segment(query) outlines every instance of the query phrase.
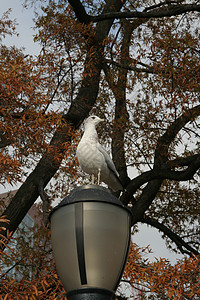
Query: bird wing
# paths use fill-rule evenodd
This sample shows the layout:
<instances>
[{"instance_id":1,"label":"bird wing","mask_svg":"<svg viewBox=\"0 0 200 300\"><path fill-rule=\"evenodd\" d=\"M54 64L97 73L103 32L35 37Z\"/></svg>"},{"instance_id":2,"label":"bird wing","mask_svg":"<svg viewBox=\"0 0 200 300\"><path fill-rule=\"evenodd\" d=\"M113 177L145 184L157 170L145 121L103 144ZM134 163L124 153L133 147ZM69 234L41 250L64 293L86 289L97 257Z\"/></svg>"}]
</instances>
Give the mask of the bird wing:
<instances>
[{"instance_id":1,"label":"bird wing","mask_svg":"<svg viewBox=\"0 0 200 300\"><path fill-rule=\"evenodd\" d=\"M119 175L112 160L110 156L107 152L105 148L100 144L98 142L97 146L98 150L102 153L105 159L107 165L110 170L116 175L117 175L118 178L119 176Z\"/></svg>"}]
</instances>

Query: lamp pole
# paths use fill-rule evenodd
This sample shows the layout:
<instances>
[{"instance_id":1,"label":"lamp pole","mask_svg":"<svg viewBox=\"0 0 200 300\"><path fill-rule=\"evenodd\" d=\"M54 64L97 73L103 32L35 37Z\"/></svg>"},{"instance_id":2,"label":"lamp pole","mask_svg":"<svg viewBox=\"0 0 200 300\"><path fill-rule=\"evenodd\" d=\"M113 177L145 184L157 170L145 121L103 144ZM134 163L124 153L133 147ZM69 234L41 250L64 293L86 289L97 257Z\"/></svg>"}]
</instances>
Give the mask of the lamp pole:
<instances>
[{"instance_id":1,"label":"lamp pole","mask_svg":"<svg viewBox=\"0 0 200 300\"><path fill-rule=\"evenodd\" d=\"M50 214L52 247L58 273L65 289L69 300L111 300L115 299L115 293L121 278L125 265L130 242L131 216L129 209L122 205L118 198L111 194L108 189L95 185L85 185L75 189L66 197L62 200L60 204L53 209Z\"/></svg>"}]
</instances>

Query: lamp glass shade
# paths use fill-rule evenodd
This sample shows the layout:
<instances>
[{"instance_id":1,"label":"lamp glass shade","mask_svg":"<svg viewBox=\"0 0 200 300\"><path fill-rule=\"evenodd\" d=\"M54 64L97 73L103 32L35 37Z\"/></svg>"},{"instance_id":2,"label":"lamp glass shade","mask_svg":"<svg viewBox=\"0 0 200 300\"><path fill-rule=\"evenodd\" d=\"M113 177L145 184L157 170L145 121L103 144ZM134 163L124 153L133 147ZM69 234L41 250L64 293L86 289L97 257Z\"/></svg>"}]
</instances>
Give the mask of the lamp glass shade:
<instances>
[{"instance_id":1,"label":"lamp glass shade","mask_svg":"<svg viewBox=\"0 0 200 300\"><path fill-rule=\"evenodd\" d=\"M79 274L78 257L77 258L76 244L75 221L75 205L69 205L64 207L63 207L55 212L52 216L51 221L51 235L52 247L57 269L64 287L67 292L69 287L79 286L79 276L76 275Z\"/></svg>"},{"instance_id":2,"label":"lamp glass shade","mask_svg":"<svg viewBox=\"0 0 200 300\"><path fill-rule=\"evenodd\" d=\"M87 288L100 288L109 290L115 292L121 277L124 267L128 250L130 238L130 222L131 218L130 214L124 207L112 204L95 201L88 201L69 204L59 208L51 215L51 232L52 246L57 269L59 275L66 291L67 292L78 289Z\"/></svg>"}]
</instances>

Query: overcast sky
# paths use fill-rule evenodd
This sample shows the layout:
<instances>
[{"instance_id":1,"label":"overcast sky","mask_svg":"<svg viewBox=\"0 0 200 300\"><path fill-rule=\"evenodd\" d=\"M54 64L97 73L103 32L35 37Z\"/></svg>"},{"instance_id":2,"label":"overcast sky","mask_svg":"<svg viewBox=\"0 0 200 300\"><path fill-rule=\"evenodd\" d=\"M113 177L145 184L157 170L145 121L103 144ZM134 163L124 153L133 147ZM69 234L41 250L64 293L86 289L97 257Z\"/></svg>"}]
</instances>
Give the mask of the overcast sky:
<instances>
[{"instance_id":1,"label":"overcast sky","mask_svg":"<svg viewBox=\"0 0 200 300\"><path fill-rule=\"evenodd\" d=\"M24 9L22 5L23 1L24 0L1 0L0 10L0 14L2 17L3 12L7 11L10 7L13 10L10 14L10 19L14 20L15 18L18 24L16 30L19 34L18 38L17 36L8 37L2 42L6 42L7 45L14 45L17 47L25 47L25 52L28 54L35 55L39 53L40 48L38 44L33 41L33 37L34 33L33 28L34 24L33 19L34 15L33 13L33 9Z\"/></svg>"},{"instance_id":2,"label":"overcast sky","mask_svg":"<svg viewBox=\"0 0 200 300\"><path fill-rule=\"evenodd\" d=\"M0 16L4 12L10 8L12 8L11 19L16 19L18 24L17 28L18 34L19 32L19 37L10 37L3 41L5 43L8 45L14 45L18 47L25 47L25 53L35 55L39 53L39 45L33 42L33 37L34 33L33 28L34 24L32 18L33 20L33 10L29 9L30 10L25 10L22 6L23 1L19 0L1 0L0 11ZM134 235L133 240L136 243L140 246L145 247L149 244L151 246L153 253L148 256L152 261L156 257L164 257L168 259L173 263L177 260L175 259L183 257L180 255L176 255L168 251L163 240L157 230L149 228L145 225L140 225L140 232ZM17 188L15 187L8 186L7 191L12 190ZM0 192L6 192L6 189L1 189Z\"/></svg>"}]
</instances>

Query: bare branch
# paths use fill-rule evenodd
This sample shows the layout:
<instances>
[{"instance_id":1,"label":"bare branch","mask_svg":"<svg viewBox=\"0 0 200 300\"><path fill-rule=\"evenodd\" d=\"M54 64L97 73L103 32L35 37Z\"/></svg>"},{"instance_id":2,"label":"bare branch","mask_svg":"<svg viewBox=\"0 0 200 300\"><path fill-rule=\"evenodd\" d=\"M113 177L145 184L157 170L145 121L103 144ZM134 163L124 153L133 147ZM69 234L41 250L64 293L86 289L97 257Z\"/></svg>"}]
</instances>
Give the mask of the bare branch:
<instances>
[{"instance_id":1,"label":"bare branch","mask_svg":"<svg viewBox=\"0 0 200 300\"><path fill-rule=\"evenodd\" d=\"M116 18L114 19L131 18L154 18L169 17L174 16L193 11L200 12L200 5L194 3L192 4L166 5L162 6L164 7L152 9L148 11L145 10L150 8L145 8L142 12L136 11L131 11L106 13L96 16L90 16L90 20L93 22L97 22L101 21Z\"/></svg>"},{"instance_id":2,"label":"bare branch","mask_svg":"<svg viewBox=\"0 0 200 300\"><path fill-rule=\"evenodd\" d=\"M141 222L152 226L153 227L154 227L161 231L167 236L175 243L182 254L187 254L191 256L192 256L192 254L198 255L200 254L197 250L193 248L180 237L170 229L165 226L164 224L160 223L156 220L145 216L141 221Z\"/></svg>"},{"instance_id":3,"label":"bare branch","mask_svg":"<svg viewBox=\"0 0 200 300\"><path fill-rule=\"evenodd\" d=\"M141 148L138 143L133 140L129 138L127 138L128 140L132 142L135 146L141 153L145 161L145 164L148 165L149 169L152 169L151 164L149 163L147 158L144 152Z\"/></svg>"},{"instance_id":4,"label":"bare branch","mask_svg":"<svg viewBox=\"0 0 200 300\"><path fill-rule=\"evenodd\" d=\"M200 115L200 105L198 105L190 109L184 111L182 115L178 118L170 125L166 131L158 140L156 149L155 154L155 166L158 166L163 164L163 162L166 162L168 158L168 150L169 146L173 141L178 133L189 121L193 121L194 119Z\"/></svg>"},{"instance_id":5,"label":"bare branch","mask_svg":"<svg viewBox=\"0 0 200 300\"><path fill-rule=\"evenodd\" d=\"M155 73L159 73L159 72L154 70L154 69L146 65L145 68L141 68L134 66L127 65L123 63L123 64L118 63L113 60L106 59L106 63L107 63L117 66L119 68L120 68L131 71L141 72L150 73L150 74Z\"/></svg>"},{"instance_id":6,"label":"bare branch","mask_svg":"<svg viewBox=\"0 0 200 300\"><path fill-rule=\"evenodd\" d=\"M148 7L144 9L144 11L148 11L153 9L158 8L165 5L170 5L177 4L178 2L178 1L173 0L171 1L165 0L167 1L161 2L159 3ZM179 3L185 1L183 0L179 0L179 1Z\"/></svg>"},{"instance_id":7,"label":"bare branch","mask_svg":"<svg viewBox=\"0 0 200 300\"><path fill-rule=\"evenodd\" d=\"M125 204L126 204L130 201L128 199L136 192L138 188L139 188L144 184L155 180L159 180L163 181L165 179L180 181L186 181L192 179L197 170L200 168L200 154L198 154L193 156L185 158L177 159L157 168L145 172L131 180L127 187L126 186L126 190L124 193L121 197L121 201ZM185 166L186 166L187 164L188 168L182 171L177 171L171 170L172 167Z\"/></svg>"}]
</instances>

